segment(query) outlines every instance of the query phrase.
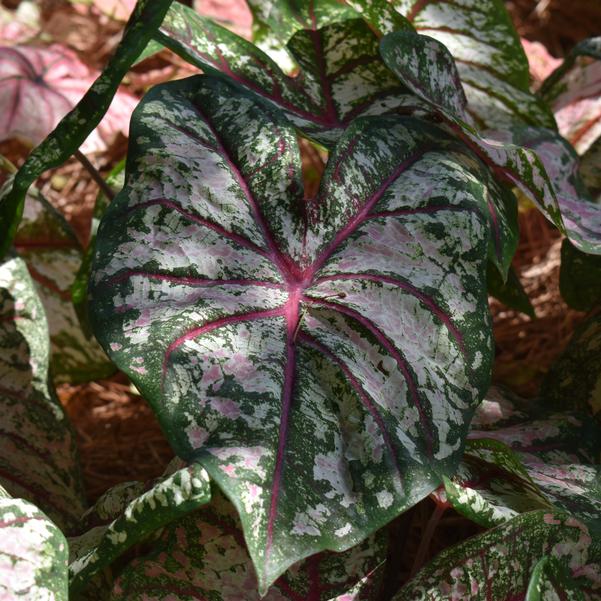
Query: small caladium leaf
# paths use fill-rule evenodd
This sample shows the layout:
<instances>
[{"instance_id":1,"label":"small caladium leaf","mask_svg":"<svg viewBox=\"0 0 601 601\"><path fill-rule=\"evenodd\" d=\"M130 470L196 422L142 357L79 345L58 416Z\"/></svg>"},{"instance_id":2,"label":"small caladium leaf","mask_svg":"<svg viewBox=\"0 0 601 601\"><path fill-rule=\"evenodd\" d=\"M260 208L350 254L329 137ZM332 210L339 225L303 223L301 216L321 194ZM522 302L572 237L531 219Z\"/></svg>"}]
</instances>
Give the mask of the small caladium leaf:
<instances>
[{"instance_id":1,"label":"small caladium leaf","mask_svg":"<svg viewBox=\"0 0 601 601\"><path fill-rule=\"evenodd\" d=\"M567 348L550 370L543 383L541 390L542 396L556 407L566 406L589 411L596 415L601 411L601 354L599 350L601 346L601 315L597 315L588 319L576 329L574 335Z\"/></svg>"},{"instance_id":2,"label":"small caladium leaf","mask_svg":"<svg viewBox=\"0 0 601 601\"><path fill-rule=\"evenodd\" d=\"M41 195L37 190L29 190L26 200L23 217L14 242L21 257L25 260L47 315L51 316L49 323L52 375L55 382L81 382L109 376L116 369L95 340L86 338L79 325L79 321L72 302L70 287L82 263L83 251L72 229L64 219Z\"/></svg>"},{"instance_id":3,"label":"small caladium leaf","mask_svg":"<svg viewBox=\"0 0 601 601\"><path fill-rule=\"evenodd\" d=\"M541 160L533 151L515 144L505 132L492 138L483 136L465 120L462 102L463 91L456 75L450 55L443 45L430 38L407 32L398 32L386 35L380 45L382 58L386 64L417 97L431 107L430 111L435 119L444 123L446 128L456 135L481 158L502 181L517 188L537 205L559 229L564 229L556 192ZM412 46L424 49L418 54L429 59L418 60L409 50ZM438 81L444 71L447 77Z\"/></svg>"},{"instance_id":4,"label":"small caladium leaf","mask_svg":"<svg viewBox=\"0 0 601 601\"><path fill-rule=\"evenodd\" d=\"M468 102L468 113L480 129L504 129L515 124L527 124L553 128L555 124L551 113L545 104L530 93L528 63L513 24L501 0L483 0L453 1L441 3L437 0L394 0L392 5L413 24L417 31L433 38L444 44L456 61L458 70Z\"/></svg>"},{"instance_id":5,"label":"small caladium leaf","mask_svg":"<svg viewBox=\"0 0 601 601\"><path fill-rule=\"evenodd\" d=\"M134 114L125 188L110 205L100 227L91 285L93 326L100 342L153 406L174 449L182 458L200 461L239 510L262 592L291 564L324 549L346 550L426 495L458 464L467 424L488 383L492 349L485 286L486 255L489 236L484 167L443 131L422 121L395 116L360 119L351 125L330 157L317 199L304 202L296 133L280 112L219 79L201 76L153 88Z\"/></svg>"},{"instance_id":6,"label":"small caladium leaf","mask_svg":"<svg viewBox=\"0 0 601 601\"><path fill-rule=\"evenodd\" d=\"M48 381L49 341L44 310L24 261L16 256L9 256L0 265L0 400L2 420L0 427L0 482L13 496L26 498L37 505L65 530L70 530L75 526L85 507L73 435L65 414Z\"/></svg>"},{"instance_id":7,"label":"small caladium leaf","mask_svg":"<svg viewBox=\"0 0 601 601\"><path fill-rule=\"evenodd\" d=\"M74 107L94 81L95 75L70 49L57 45L46 48L39 48L31 46L20 46L0 47L0 141L16 137L31 145L39 144L54 128L63 117ZM94 131L84 143L84 151L102 150L118 132L127 133L131 113L137 103L137 99L124 90L118 90L98 130Z\"/></svg>"},{"instance_id":8,"label":"small caladium leaf","mask_svg":"<svg viewBox=\"0 0 601 601\"><path fill-rule=\"evenodd\" d=\"M216 493L210 505L192 513L168 526L153 547L151 552L133 561L123 570L112 591L111 601L141 601L150 597L157 600L182 601L192 598L210 599L216 601L239 599L246 601L298 601L305 599L320 601L374 601L377 597L379 584L386 555L387 539L385 532L380 532L342 554L322 553L294 566L276 581L262 598L258 593L255 573L246 549L240 523L233 506L221 495Z\"/></svg>"},{"instance_id":9,"label":"small caladium leaf","mask_svg":"<svg viewBox=\"0 0 601 601\"><path fill-rule=\"evenodd\" d=\"M507 273L507 278L504 282L500 272L493 264L489 262L487 273L487 282L489 294L500 301L508 307L521 312L533 318L535 317L535 312L529 298L520 281L519 277L514 269L510 267Z\"/></svg>"},{"instance_id":10,"label":"small caladium leaf","mask_svg":"<svg viewBox=\"0 0 601 601\"><path fill-rule=\"evenodd\" d=\"M81 145L102 119L109 107L125 74L133 63L143 51L161 22L172 0L138 0L136 7L126 27L122 40L103 71L75 107L60 122L55 129L38 147L34 149L16 175L12 187L0 196L0 230L3 234L0 244L0 258L10 248L22 215L26 193L35 180L46 170L63 164Z\"/></svg>"},{"instance_id":11,"label":"small caladium leaf","mask_svg":"<svg viewBox=\"0 0 601 601\"><path fill-rule=\"evenodd\" d=\"M68 578L67 573L68 547L66 539L60 529L43 513L34 505L23 499L10 498L0 489L0 585L0 598L10 601L29 600L68 601Z\"/></svg>"},{"instance_id":12,"label":"small caladium leaf","mask_svg":"<svg viewBox=\"0 0 601 601\"><path fill-rule=\"evenodd\" d=\"M209 478L206 472L197 464L193 464L161 480L144 493L127 504L122 514L106 526L92 531L80 538L76 545L77 551L69 564L70 594L75 595L84 589L90 579L112 563L127 550L164 526L209 502L211 495Z\"/></svg>"},{"instance_id":13,"label":"small caladium leaf","mask_svg":"<svg viewBox=\"0 0 601 601\"><path fill-rule=\"evenodd\" d=\"M539 510L517 516L510 521L442 552L394 597L393 601L420 601L424 599L435 601L447 601L451 599L458 601L508 601L524 599L530 584L531 577L541 559L546 556L554 558L561 567L558 576L565 572L571 577L569 587L578 586L585 600L594 601L601 592L601 553L597 544L593 542L587 528L575 518L562 513ZM552 601L557 596L545 596L544 601Z\"/></svg>"},{"instance_id":14,"label":"small caladium leaf","mask_svg":"<svg viewBox=\"0 0 601 601\"><path fill-rule=\"evenodd\" d=\"M561 296L570 307L579 311L589 311L601 304L601 256L584 253L573 246L568 240L564 240L561 249L560 286Z\"/></svg>"},{"instance_id":15,"label":"small caladium leaf","mask_svg":"<svg viewBox=\"0 0 601 601\"><path fill-rule=\"evenodd\" d=\"M541 89L541 94L552 108L558 123L560 133L575 147L579 154L584 154L597 139L601 137L601 37L587 40L577 45L559 68L548 77Z\"/></svg>"},{"instance_id":16,"label":"small caladium leaf","mask_svg":"<svg viewBox=\"0 0 601 601\"><path fill-rule=\"evenodd\" d=\"M454 509L481 526L489 528L505 522L518 514L539 509L553 509L551 504L533 482L518 456L504 444L492 439L478 439L468 441L465 454L457 474L451 478L445 478L444 483L446 498Z\"/></svg>"},{"instance_id":17,"label":"small caladium leaf","mask_svg":"<svg viewBox=\"0 0 601 601\"><path fill-rule=\"evenodd\" d=\"M378 52L378 39L368 25L355 14L355 19L342 21L318 28L307 23L307 30L298 31L287 46L300 66L301 73L294 77L288 76L266 55L252 44L179 3L175 2L159 30L157 39L170 49L206 72L225 75L234 83L253 92L266 101L279 108L304 134L328 146L333 144L352 120L361 114L380 114L407 103L409 99L404 88L383 63Z\"/></svg>"}]
</instances>

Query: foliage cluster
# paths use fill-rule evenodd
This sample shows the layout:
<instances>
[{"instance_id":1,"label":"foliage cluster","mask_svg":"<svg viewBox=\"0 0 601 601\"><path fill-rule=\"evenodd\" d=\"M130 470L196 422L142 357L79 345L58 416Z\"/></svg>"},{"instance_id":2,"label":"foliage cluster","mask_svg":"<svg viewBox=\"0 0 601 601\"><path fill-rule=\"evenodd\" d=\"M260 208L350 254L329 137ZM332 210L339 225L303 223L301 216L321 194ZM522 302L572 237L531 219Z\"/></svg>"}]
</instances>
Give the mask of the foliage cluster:
<instances>
[{"instance_id":1,"label":"foliage cluster","mask_svg":"<svg viewBox=\"0 0 601 601\"><path fill-rule=\"evenodd\" d=\"M55 104L65 95L43 78L58 67L48 52L17 46L0 49L0 82L16 107L0 133L41 142L40 129L54 127L0 192L0 400L3 418L0 427L0 597L9 599L246 600L383 600L382 581L396 541L388 536L389 523L429 495L436 503L435 517L450 507L480 526L482 533L442 552L394 594L394 599L510 600L595 599L601 597L601 317L601 37L580 43L534 94L531 90L526 56L500 0L345 0L247 0L253 14L253 43L177 2L138 0L114 56L73 110L58 122L24 124L17 99L52 90ZM561 289L567 303L590 314L544 382L538 399L526 400L489 385L494 352L488 294L526 313L532 309L511 265L519 239L517 205L535 205L563 235ZM110 489L90 508L84 497L73 433L55 392L56 382L94 380L118 369L126 373L153 409L178 457L157 481L128 483ZM151 88L132 113L127 159L102 186L90 247L83 250L65 221L32 186L39 174L68 160L101 122L131 65L166 47L203 73ZM329 158L315 196L305 191L300 147L311 146Z\"/></svg>"}]
</instances>

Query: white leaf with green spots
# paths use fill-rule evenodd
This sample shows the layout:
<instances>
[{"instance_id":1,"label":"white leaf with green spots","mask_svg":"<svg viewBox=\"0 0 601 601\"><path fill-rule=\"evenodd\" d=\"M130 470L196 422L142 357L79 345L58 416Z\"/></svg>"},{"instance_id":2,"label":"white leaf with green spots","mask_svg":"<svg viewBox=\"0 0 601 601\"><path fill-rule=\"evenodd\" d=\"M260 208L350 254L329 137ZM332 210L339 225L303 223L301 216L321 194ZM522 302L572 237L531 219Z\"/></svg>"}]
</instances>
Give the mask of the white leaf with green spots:
<instances>
[{"instance_id":1,"label":"white leaf with green spots","mask_svg":"<svg viewBox=\"0 0 601 601\"><path fill-rule=\"evenodd\" d=\"M204 76L158 86L146 96L134 115L125 187L110 206L99 229L91 292L93 326L105 349L151 403L173 447L181 458L199 461L238 508L262 592L293 563L322 550L347 550L427 494L456 468L472 411L487 389L492 354L485 277L489 232L485 168L442 130L419 120L391 116L358 119L346 132L330 157L317 199L304 199L296 131L277 111L222 81Z\"/></svg>"},{"instance_id":2,"label":"white leaf with green spots","mask_svg":"<svg viewBox=\"0 0 601 601\"><path fill-rule=\"evenodd\" d=\"M442 552L394 597L393 601L449 601L510 601L525 599L533 574L540 583L540 561L547 556L557 562L555 574L555 591L560 590L564 596L559 596L546 584L538 601L555 601L559 598L595 601L601 594L601 551L598 544L593 541L587 528L576 519L563 513L540 510L519 515L508 522ZM581 597L567 596L564 586L569 590L579 590ZM537 597L528 597L534 601Z\"/></svg>"},{"instance_id":3,"label":"white leaf with green spots","mask_svg":"<svg viewBox=\"0 0 601 601\"><path fill-rule=\"evenodd\" d=\"M16 256L8 256L0 265L0 413L2 417L0 425L0 482L13 496L25 498L33 502L49 515L58 525L67 530L74 527L84 509L83 495L77 461L74 436L64 412L49 382L49 346L48 331L44 310L24 261Z\"/></svg>"},{"instance_id":4,"label":"white leaf with green spots","mask_svg":"<svg viewBox=\"0 0 601 601\"><path fill-rule=\"evenodd\" d=\"M530 92L528 62L512 22L501 0L392 0L393 6L410 21L418 32L436 39L446 47L454 58L468 102L467 110L474 123L481 129L502 129L517 124L555 127L553 116L545 104Z\"/></svg>"},{"instance_id":5,"label":"white leaf with green spots","mask_svg":"<svg viewBox=\"0 0 601 601\"><path fill-rule=\"evenodd\" d=\"M68 585L67 570L68 550L67 541L59 528L43 513L35 506L26 500L5 496L5 491L0 488L0 598L7 601L68 601Z\"/></svg>"},{"instance_id":6,"label":"white leaf with green spots","mask_svg":"<svg viewBox=\"0 0 601 601\"><path fill-rule=\"evenodd\" d=\"M112 592L111 601L143 601L150 598L157 601L187 601L191 599L206 599L212 601L302 601L375 601L378 597L378 589L386 556L387 538L385 531L378 533L345 553L322 553L294 566L276 581L262 598L257 591L257 581L234 507L221 494L216 494L211 504L180 519L168 526L150 551L127 565L117 580Z\"/></svg>"},{"instance_id":7,"label":"white leaf with green spots","mask_svg":"<svg viewBox=\"0 0 601 601\"><path fill-rule=\"evenodd\" d=\"M87 338L82 331L72 302L70 288L83 260L83 251L72 229L60 214L36 191L30 191L26 198L23 216L14 241L15 247L26 262L49 319L49 331L51 343L51 362L53 379L57 382L84 382L108 376L114 372L115 368L94 338Z\"/></svg>"},{"instance_id":8,"label":"white leaf with green spots","mask_svg":"<svg viewBox=\"0 0 601 601\"><path fill-rule=\"evenodd\" d=\"M206 472L197 464L192 464L157 482L148 490L127 503L122 513L108 525L95 528L72 542L73 551L69 569L71 595L81 592L94 576L106 568L127 550L175 520L209 502L211 495L209 478Z\"/></svg>"},{"instance_id":9,"label":"white leaf with green spots","mask_svg":"<svg viewBox=\"0 0 601 601\"><path fill-rule=\"evenodd\" d=\"M288 49L300 66L300 73L292 77L287 75L266 55L254 45L178 3L174 3L159 31L158 40L170 49L207 73L220 74L239 86L256 94L265 101L281 109L291 122L308 136L328 146L334 143L353 119L360 115L384 113L407 104L415 105L418 101L404 89L397 79L383 63L379 54L377 36L360 16L327 25L310 20L289 40Z\"/></svg>"}]
</instances>

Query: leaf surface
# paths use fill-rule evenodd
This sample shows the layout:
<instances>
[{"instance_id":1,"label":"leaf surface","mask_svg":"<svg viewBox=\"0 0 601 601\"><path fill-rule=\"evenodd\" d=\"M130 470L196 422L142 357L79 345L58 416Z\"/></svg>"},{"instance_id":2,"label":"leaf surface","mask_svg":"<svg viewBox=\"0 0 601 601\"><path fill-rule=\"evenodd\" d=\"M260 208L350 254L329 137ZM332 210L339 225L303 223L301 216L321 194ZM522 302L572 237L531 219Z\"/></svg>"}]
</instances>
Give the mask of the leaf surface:
<instances>
[{"instance_id":1,"label":"leaf surface","mask_svg":"<svg viewBox=\"0 0 601 601\"><path fill-rule=\"evenodd\" d=\"M135 113L124 189L111 204L99 229L91 292L93 325L101 343L153 406L178 456L201 461L239 510L262 591L294 562L323 549L346 550L427 494L456 465L472 410L487 388L491 357L491 344L484 278L489 237L482 165L441 130L415 119L395 117L361 119L348 129L330 158L317 199L304 201L295 131L279 112L218 79L198 77L153 88Z\"/></svg>"},{"instance_id":2,"label":"leaf surface","mask_svg":"<svg viewBox=\"0 0 601 601\"><path fill-rule=\"evenodd\" d=\"M426 599L433 601L445 601L452 599L459 601L511 601L525 598L533 573L538 574L540 570L539 561L547 556L558 562L559 570L554 574L558 577L559 591L565 592L559 579L564 572L569 576L568 587L579 587L583 600L592 601L598 597L601 590L601 568L599 547L592 540L587 528L575 519L559 512L534 511L520 515L508 522L442 552L407 585L400 590L393 601L419 601ZM552 601L560 598L548 592L541 598L545 601Z\"/></svg>"},{"instance_id":3,"label":"leaf surface","mask_svg":"<svg viewBox=\"0 0 601 601\"><path fill-rule=\"evenodd\" d=\"M121 515L104 527L96 528L75 540L70 541L73 555L69 568L71 594L75 595L82 591L93 577L112 563L130 548L173 521L209 502L211 495L208 474L197 464L192 464L160 480L149 489L126 504Z\"/></svg>"},{"instance_id":4,"label":"leaf surface","mask_svg":"<svg viewBox=\"0 0 601 601\"><path fill-rule=\"evenodd\" d=\"M560 284L561 296L570 307L579 311L589 311L601 304L601 256L584 253L572 245L568 240L564 240L561 249Z\"/></svg>"},{"instance_id":5,"label":"leaf surface","mask_svg":"<svg viewBox=\"0 0 601 601\"><path fill-rule=\"evenodd\" d=\"M85 508L77 460L74 437L66 416L48 380L49 345L48 332L44 310L24 261L16 256L9 256L0 265L0 400L2 419L0 430L0 482L13 496L26 498L40 507L61 527L68 530L73 528Z\"/></svg>"},{"instance_id":6,"label":"leaf surface","mask_svg":"<svg viewBox=\"0 0 601 601\"><path fill-rule=\"evenodd\" d=\"M240 523L233 506L218 493L211 504L169 525L149 553L129 564L118 579L112 592L111 601L141 601L149 596L158 601L185 601L193 597L221 601L243 599L247 601L260 601L255 574L245 546ZM294 566L273 585L262 598L266 601L372 601L377 598L378 586L386 553L386 535L382 531L342 554L322 553Z\"/></svg>"},{"instance_id":7,"label":"leaf surface","mask_svg":"<svg viewBox=\"0 0 601 601\"><path fill-rule=\"evenodd\" d=\"M15 239L15 247L26 263L47 315L51 316L49 323L52 374L54 381L82 382L105 377L113 373L115 368L94 338L88 339L81 329L72 301L70 288L83 259L83 252L72 229L62 216L41 195L37 190L30 190L26 198L23 217Z\"/></svg>"},{"instance_id":8,"label":"leaf surface","mask_svg":"<svg viewBox=\"0 0 601 601\"><path fill-rule=\"evenodd\" d=\"M5 496L5 491L0 488L0 567L1 575L0 581L0 597L9 601L47 600L52 601L68 601L68 585L67 570L68 550L67 541L59 528L43 513L36 507L24 499L15 499Z\"/></svg>"},{"instance_id":9,"label":"leaf surface","mask_svg":"<svg viewBox=\"0 0 601 601\"><path fill-rule=\"evenodd\" d=\"M484 129L502 129L517 124L524 124L554 127L553 117L547 107L529 91L528 62L510 18L501 0L454 0L442 2L435 0L393 0L394 7L410 21L418 32L436 39L446 47L454 58L467 97L469 115L478 127Z\"/></svg>"},{"instance_id":10,"label":"leaf surface","mask_svg":"<svg viewBox=\"0 0 601 601\"><path fill-rule=\"evenodd\" d=\"M179 3L174 3L160 29L157 39L167 47L207 73L222 74L236 84L253 92L266 101L280 108L291 121L308 136L328 146L333 144L353 119L362 114L381 114L407 103L410 99L396 78L383 63L379 54L377 37L358 15L354 19L328 24L303 22L307 29L298 31L287 46L300 66L300 73L293 77L285 74L275 62L254 45Z\"/></svg>"}]
</instances>

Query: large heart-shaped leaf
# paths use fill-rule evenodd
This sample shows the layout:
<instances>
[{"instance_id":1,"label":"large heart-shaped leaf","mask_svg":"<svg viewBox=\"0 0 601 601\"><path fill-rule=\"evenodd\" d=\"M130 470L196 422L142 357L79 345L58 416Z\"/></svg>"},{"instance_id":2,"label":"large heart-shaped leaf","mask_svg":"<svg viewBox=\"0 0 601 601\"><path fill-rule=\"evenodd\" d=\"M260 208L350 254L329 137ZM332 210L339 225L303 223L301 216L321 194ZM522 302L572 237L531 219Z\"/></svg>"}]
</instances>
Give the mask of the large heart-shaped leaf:
<instances>
[{"instance_id":1,"label":"large heart-shaped leaf","mask_svg":"<svg viewBox=\"0 0 601 601\"><path fill-rule=\"evenodd\" d=\"M331 156L316 199L304 201L295 131L278 111L219 79L196 77L152 89L134 115L125 187L109 207L99 230L92 288L92 324L102 345L152 404L176 452L185 459L199 459L240 511L251 556L257 567L262 591L294 562L323 549L346 550L431 491L456 466L473 408L486 391L491 359L490 323L486 304L485 273L489 235L484 167L443 131L422 121L398 117L360 119L350 126Z\"/></svg>"},{"instance_id":2,"label":"large heart-shaped leaf","mask_svg":"<svg viewBox=\"0 0 601 601\"><path fill-rule=\"evenodd\" d=\"M442 552L407 585L400 590L393 601L421 601L425 599L433 601L512 601L526 598L532 576L539 583L548 579L549 575L541 575L539 561L547 556L558 563L551 583L555 588L555 595L550 588L541 599L548 601L563 599L582 599L593 601L601 595L601 551L598 544L594 543L586 527L574 518L558 512L535 511L518 516L509 522ZM567 596L570 590L578 590L582 597ZM567 580L565 584L562 577L564 573Z\"/></svg>"},{"instance_id":3,"label":"large heart-shaped leaf","mask_svg":"<svg viewBox=\"0 0 601 601\"><path fill-rule=\"evenodd\" d=\"M75 107L60 122L55 129L28 157L16 174L12 187L0 196L0 230L3 234L0 244L0 259L11 246L21 218L27 190L45 170L62 165L81 145L102 119L109 107L126 72L145 49L155 30L161 22L172 0L138 0L136 7L127 25L122 39L105 68Z\"/></svg>"},{"instance_id":4,"label":"large heart-shaped leaf","mask_svg":"<svg viewBox=\"0 0 601 601\"><path fill-rule=\"evenodd\" d=\"M601 315L597 314L587 320L577 328L569 345L549 371L542 385L542 396L556 407L566 407L587 410L598 416L601 408Z\"/></svg>"},{"instance_id":5,"label":"large heart-shaped leaf","mask_svg":"<svg viewBox=\"0 0 601 601\"><path fill-rule=\"evenodd\" d=\"M510 18L501 0L453 0L442 2L435 0L393 0L393 4L414 26L418 32L436 39L446 46L455 59L468 102L468 114L480 128L499 129L518 124L540 125L546 127L554 127L553 117L546 105L530 93L528 62Z\"/></svg>"},{"instance_id":6,"label":"large heart-shaped leaf","mask_svg":"<svg viewBox=\"0 0 601 601\"><path fill-rule=\"evenodd\" d=\"M307 135L326 145L332 145L352 120L361 114L381 114L408 103L417 104L417 99L408 97L402 85L383 63L379 55L378 38L359 16L318 28L317 24L305 30L298 31L289 44L289 50L300 66L302 72L294 77L286 75L266 54L252 44L179 3L174 3L159 30L157 39L166 46L207 73L222 73L235 83L251 91L282 110L292 122Z\"/></svg>"},{"instance_id":7,"label":"large heart-shaped leaf","mask_svg":"<svg viewBox=\"0 0 601 601\"><path fill-rule=\"evenodd\" d=\"M16 136L32 144L38 144L51 132L61 119L74 107L94 81L96 74L80 61L72 51L59 45L54 45L48 48L38 48L31 46L0 47L0 142ZM120 132L127 134L130 116L138 100L125 90L118 90L98 130L90 135L84 144L83 151L101 150Z\"/></svg>"},{"instance_id":8,"label":"large heart-shaped leaf","mask_svg":"<svg viewBox=\"0 0 601 601\"><path fill-rule=\"evenodd\" d=\"M0 482L13 496L26 498L41 507L59 526L71 530L84 510L82 487L80 481L73 435L64 412L48 382L49 340L44 310L24 261L11 255L0 264L0 401L2 420L0 427Z\"/></svg>"},{"instance_id":9,"label":"large heart-shaped leaf","mask_svg":"<svg viewBox=\"0 0 601 601\"><path fill-rule=\"evenodd\" d=\"M170 525L153 546L152 550L126 567L116 583L111 596L112 601L141 601L150 598L160 601L186 601L192 598L226 601L237 599L248 601L259 601L256 579L234 508L222 495L216 494L210 506L201 509ZM386 532L380 532L343 554L323 553L294 566L273 585L262 598L266 601L374 601L377 597L379 583L386 554Z\"/></svg>"},{"instance_id":10,"label":"large heart-shaped leaf","mask_svg":"<svg viewBox=\"0 0 601 601\"><path fill-rule=\"evenodd\" d=\"M72 302L70 288L83 259L83 251L72 229L60 214L35 189L29 191L25 204L23 218L15 239L15 247L26 263L37 289L47 315L51 316L49 327L52 354L51 358L52 374L55 381L81 382L108 376L116 370L94 338L88 339L82 331Z\"/></svg>"},{"instance_id":11,"label":"large heart-shaped leaf","mask_svg":"<svg viewBox=\"0 0 601 601\"><path fill-rule=\"evenodd\" d=\"M575 47L561 66L544 82L541 92L546 101L552 106L561 134L573 144L579 154L584 154L601 135L601 37L583 41Z\"/></svg>"},{"instance_id":12,"label":"large heart-shaped leaf","mask_svg":"<svg viewBox=\"0 0 601 601\"><path fill-rule=\"evenodd\" d=\"M70 578L70 591L72 595L78 594L90 581L93 577L112 563L127 550L164 526L209 502L211 495L208 474L197 464L192 464L158 481L148 490L126 504L121 515L117 517L108 525L95 528L78 538L70 541L72 557L69 568Z\"/></svg>"},{"instance_id":13,"label":"large heart-shaped leaf","mask_svg":"<svg viewBox=\"0 0 601 601\"><path fill-rule=\"evenodd\" d=\"M9 498L0 487L0 598L9 601L32 601L37 600L68 601L68 585L67 570L68 550L67 541L59 528L54 524L36 507L26 500Z\"/></svg>"}]
</instances>

